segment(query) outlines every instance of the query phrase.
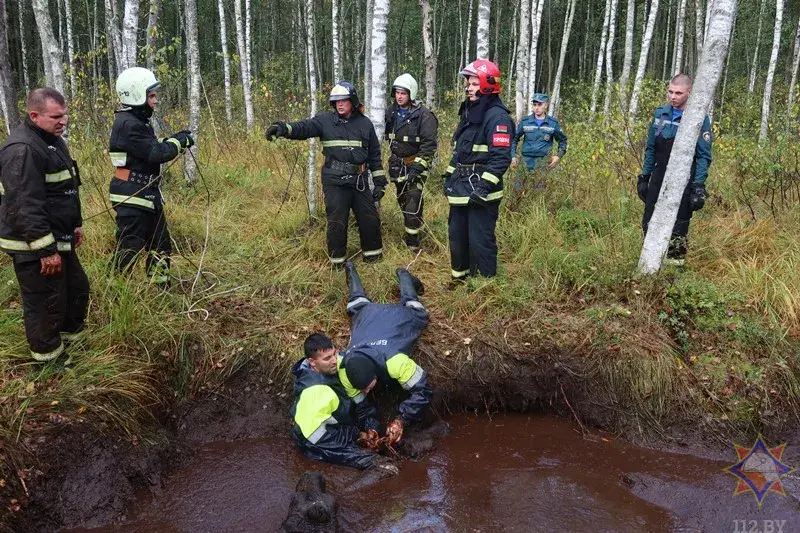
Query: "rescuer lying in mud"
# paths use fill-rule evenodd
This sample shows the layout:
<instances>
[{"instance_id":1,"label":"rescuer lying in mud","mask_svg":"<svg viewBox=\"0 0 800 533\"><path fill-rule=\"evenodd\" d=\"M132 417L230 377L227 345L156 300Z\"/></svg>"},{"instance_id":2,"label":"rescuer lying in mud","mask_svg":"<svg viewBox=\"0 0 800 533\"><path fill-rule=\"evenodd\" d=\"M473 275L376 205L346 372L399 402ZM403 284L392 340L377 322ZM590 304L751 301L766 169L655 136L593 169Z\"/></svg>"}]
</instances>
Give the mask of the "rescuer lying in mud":
<instances>
[{"instance_id":1,"label":"rescuer lying in mud","mask_svg":"<svg viewBox=\"0 0 800 533\"><path fill-rule=\"evenodd\" d=\"M291 412L294 424L292 434L298 446L305 455L312 459L363 469L375 466L386 470L397 469L376 452L381 449L391 450L402 439L404 426L421 420L430 402L431 394L425 371L407 355L428 322L428 314L417 298L417 293L422 291L422 284L405 269L397 269L401 296L401 304L375 304L368 299L354 266L349 261L345 266L350 294L347 309L352 321L351 341L347 349L338 354L330 338L320 333L311 334L304 342L305 357L293 365L292 372L295 377L293 406ZM383 437L375 408L366 395L379 383L388 384L396 380L410 396L397 407L399 415L390 422Z\"/></svg>"}]
</instances>

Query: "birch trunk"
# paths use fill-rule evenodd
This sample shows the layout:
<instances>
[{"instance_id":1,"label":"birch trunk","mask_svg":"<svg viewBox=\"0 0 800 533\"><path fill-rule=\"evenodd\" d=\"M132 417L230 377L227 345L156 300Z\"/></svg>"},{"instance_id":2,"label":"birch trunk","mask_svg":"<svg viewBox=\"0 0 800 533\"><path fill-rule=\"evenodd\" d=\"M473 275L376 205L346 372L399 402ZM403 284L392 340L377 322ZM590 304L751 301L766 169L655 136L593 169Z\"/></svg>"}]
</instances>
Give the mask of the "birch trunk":
<instances>
[{"instance_id":1,"label":"birch trunk","mask_svg":"<svg viewBox=\"0 0 800 533\"><path fill-rule=\"evenodd\" d=\"M793 108L795 104L796 96L796 91L798 75L798 70L800 66L800 20L799 18L795 37L793 55L792 70L791 79L788 96L787 122L791 122L793 119Z\"/></svg>"},{"instance_id":2,"label":"birch trunk","mask_svg":"<svg viewBox=\"0 0 800 533\"><path fill-rule=\"evenodd\" d=\"M189 127L195 139L199 138L200 130L200 106L201 102L200 83L200 62L198 32L196 0L185 0L184 9L188 75L189 79L189 91L188 95L189 113ZM187 181L192 182L196 180L198 150L196 144L190 148L188 157L183 158Z\"/></svg>"},{"instance_id":3,"label":"birch trunk","mask_svg":"<svg viewBox=\"0 0 800 533\"><path fill-rule=\"evenodd\" d=\"M526 109L527 84L526 73L528 68L529 52L529 31L531 19L531 5L529 0L521 0L519 20L519 32L516 62L515 116L518 124Z\"/></svg>"},{"instance_id":4,"label":"birch trunk","mask_svg":"<svg viewBox=\"0 0 800 533\"><path fill-rule=\"evenodd\" d=\"M48 0L33 0L32 3L41 44L46 76L46 81L47 85L57 90L63 95L65 94L65 78L62 58L60 49L56 42L49 11Z\"/></svg>"},{"instance_id":5,"label":"birch trunk","mask_svg":"<svg viewBox=\"0 0 800 533\"><path fill-rule=\"evenodd\" d=\"M339 28L339 4L340 0L331 0L332 18L332 49L333 71L333 79L334 83L342 79L342 73L340 53Z\"/></svg>"},{"instance_id":6,"label":"birch trunk","mask_svg":"<svg viewBox=\"0 0 800 533\"><path fill-rule=\"evenodd\" d=\"M422 12L422 30L425 61L425 80L426 104L430 109L435 106L437 59L434 53L431 31L432 17L431 8L429 0L419 0L419 4Z\"/></svg>"},{"instance_id":7,"label":"birch trunk","mask_svg":"<svg viewBox=\"0 0 800 533\"><path fill-rule=\"evenodd\" d=\"M240 70L240 74L243 91L243 97L245 105L245 113L247 129L252 131L254 124L254 118L249 70L247 64L244 27L241 4L241 0L234 0L237 43L237 48L239 56Z\"/></svg>"},{"instance_id":8,"label":"birch trunk","mask_svg":"<svg viewBox=\"0 0 800 533\"><path fill-rule=\"evenodd\" d=\"M471 39L473 6L473 0L469 0L468 8L467 27L466 38L464 41L464 64L466 65L472 61L469 54L470 48Z\"/></svg>"},{"instance_id":9,"label":"birch trunk","mask_svg":"<svg viewBox=\"0 0 800 533\"><path fill-rule=\"evenodd\" d=\"M556 72L553 88L551 92L551 113L556 116L560 102L560 91L561 79L566 56L567 50L575 13L577 9L577 0L570 0L567 7L566 17L562 39L558 66Z\"/></svg>"},{"instance_id":10,"label":"birch trunk","mask_svg":"<svg viewBox=\"0 0 800 533\"><path fill-rule=\"evenodd\" d=\"M385 123L385 109L386 99L385 94L386 90L387 30L390 5L389 0L374 0L371 43L372 56L371 60L372 66L372 82L369 114L379 140L383 138Z\"/></svg>"},{"instance_id":11,"label":"birch trunk","mask_svg":"<svg viewBox=\"0 0 800 533\"><path fill-rule=\"evenodd\" d=\"M20 122L20 118L17 106L17 100L16 89L13 82L13 72L11 66L11 60L8 45L8 20L6 6L6 0L0 0L0 36L0 92L2 108L7 133L11 134L11 129Z\"/></svg>"},{"instance_id":12,"label":"birch trunk","mask_svg":"<svg viewBox=\"0 0 800 533\"><path fill-rule=\"evenodd\" d=\"M374 6L375 0L367 0L365 20L365 52L364 75L364 97L362 101L371 105L372 71L372 36L373 28Z\"/></svg>"},{"instance_id":13,"label":"birch trunk","mask_svg":"<svg viewBox=\"0 0 800 533\"><path fill-rule=\"evenodd\" d=\"M668 9L667 14L667 21L663 43L664 43L663 64L661 78L666 78L668 70L669 47L670 33L670 28L672 9L672 0L670 0Z\"/></svg>"},{"instance_id":14,"label":"birch trunk","mask_svg":"<svg viewBox=\"0 0 800 533\"><path fill-rule=\"evenodd\" d=\"M748 87L748 93L751 94L754 92L756 78L757 74L758 60L763 22L765 12L766 0L761 0L761 5L760 10L758 27L756 37L756 44L750 71L750 75Z\"/></svg>"},{"instance_id":15,"label":"birch trunk","mask_svg":"<svg viewBox=\"0 0 800 533\"><path fill-rule=\"evenodd\" d=\"M159 25L163 8L163 0L150 0L150 6L148 16L148 22L146 32L146 43L147 53L146 62L147 68L153 71L156 69L156 54L158 42Z\"/></svg>"},{"instance_id":16,"label":"birch trunk","mask_svg":"<svg viewBox=\"0 0 800 533\"><path fill-rule=\"evenodd\" d=\"M246 63L248 76L248 80L252 82L254 78L253 73L253 64L251 51L252 43L251 31L252 29L251 6L251 0L244 0L245 10L245 41Z\"/></svg>"},{"instance_id":17,"label":"birch trunk","mask_svg":"<svg viewBox=\"0 0 800 533\"><path fill-rule=\"evenodd\" d=\"M636 76L629 106L629 116L630 122L634 122L637 116L640 94L646 68L649 51L658 12L659 0L652 0L646 28L644 34L642 42Z\"/></svg>"},{"instance_id":18,"label":"birch trunk","mask_svg":"<svg viewBox=\"0 0 800 533\"><path fill-rule=\"evenodd\" d=\"M139 0L125 0L124 11L124 16L122 26L122 56L121 67L123 70L137 65L137 41L139 10Z\"/></svg>"},{"instance_id":19,"label":"birch trunk","mask_svg":"<svg viewBox=\"0 0 800 533\"><path fill-rule=\"evenodd\" d=\"M76 99L76 91L75 58L73 36L71 0L64 0L67 49L69 69L70 91L70 96L73 101Z\"/></svg>"},{"instance_id":20,"label":"birch trunk","mask_svg":"<svg viewBox=\"0 0 800 533\"><path fill-rule=\"evenodd\" d=\"M491 0L479 0L477 13L476 36L476 59L489 59L489 38L491 7Z\"/></svg>"},{"instance_id":21,"label":"birch trunk","mask_svg":"<svg viewBox=\"0 0 800 533\"><path fill-rule=\"evenodd\" d=\"M782 23L784 4L784 0L776 0L776 9L773 40L771 55L767 75L762 103L762 115L759 139L760 144L765 143L767 139L770 114L771 100L775 72L780 45Z\"/></svg>"},{"instance_id":22,"label":"birch trunk","mask_svg":"<svg viewBox=\"0 0 800 533\"><path fill-rule=\"evenodd\" d=\"M602 77L603 62L605 57L609 29L610 15L612 0L606 0L605 5L604 16L600 44L597 57L591 100L590 112L593 117L597 108L597 102L599 94L599 89Z\"/></svg>"},{"instance_id":23,"label":"birch trunk","mask_svg":"<svg viewBox=\"0 0 800 533\"><path fill-rule=\"evenodd\" d=\"M314 117L317 113L317 78L314 43L316 42L314 12L314 0L306 0L307 52L307 66L309 85L311 97L310 112L310 117ZM309 212L313 214L316 210L316 163L317 139L313 137L309 139L308 167L307 172L307 183L308 195L307 199Z\"/></svg>"},{"instance_id":24,"label":"birch trunk","mask_svg":"<svg viewBox=\"0 0 800 533\"><path fill-rule=\"evenodd\" d=\"M218 0L218 9L220 20L220 25L221 47L223 63L224 88L225 94L225 105L226 119L229 125L232 121L231 83L230 66L230 60L228 48L227 25L223 0Z\"/></svg>"},{"instance_id":25,"label":"birch trunk","mask_svg":"<svg viewBox=\"0 0 800 533\"><path fill-rule=\"evenodd\" d=\"M695 31L696 55L698 64L701 56L705 37L704 8L703 10L702 0L694 0L695 6Z\"/></svg>"},{"instance_id":26,"label":"birch trunk","mask_svg":"<svg viewBox=\"0 0 800 533\"><path fill-rule=\"evenodd\" d=\"M532 14L532 29L531 42L528 57L527 82L527 113L530 114L533 112L530 96L535 92L537 69L537 62L538 44L540 32L542 16L545 0L534 0L536 3L536 10Z\"/></svg>"},{"instance_id":27,"label":"birch trunk","mask_svg":"<svg viewBox=\"0 0 800 533\"><path fill-rule=\"evenodd\" d=\"M105 0L106 36L109 59L113 56L113 60L117 76L124 69L123 64L122 42L115 6L115 2L111 0Z\"/></svg>"},{"instance_id":28,"label":"birch trunk","mask_svg":"<svg viewBox=\"0 0 800 533\"><path fill-rule=\"evenodd\" d=\"M625 48L622 71L619 82L620 108L624 111L623 107L627 108L627 92L631 69L633 56L633 48L635 25L635 0L628 0L627 7Z\"/></svg>"},{"instance_id":29,"label":"birch trunk","mask_svg":"<svg viewBox=\"0 0 800 533\"><path fill-rule=\"evenodd\" d=\"M25 8L27 4L26 0L19 0L19 21L18 19L19 27L19 33L21 53L21 63L23 74L23 78L25 93L29 92L30 88L27 53L27 45L25 37L25 29L24 25L25 13Z\"/></svg>"},{"instance_id":30,"label":"birch trunk","mask_svg":"<svg viewBox=\"0 0 800 533\"><path fill-rule=\"evenodd\" d=\"M686 6L687 0L681 0L679 6L677 16L676 36L672 68L672 72L673 76L681 72L682 72L684 53Z\"/></svg>"},{"instance_id":31,"label":"birch trunk","mask_svg":"<svg viewBox=\"0 0 800 533\"><path fill-rule=\"evenodd\" d=\"M646 234L639 261L638 270L641 274L653 274L659 270L666 252L683 194L689 179L697 141L701 127L718 85L728 49L734 13L736 8L736 0L715 0L703 53L698 70L696 81L673 146L660 194Z\"/></svg>"},{"instance_id":32,"label":"birch trunk","mask_svg":"<svg viewBox=\"0 0 800 533\"><path fill-rule=\"evenodd\" d=\"M604 120L608 119L610 108L613 85L613 58L616 24L616 13L618 4L618 0L612 0L609 25L608 38L606 48L606 83L604 101Z\"/></svg>"}]
</instances>

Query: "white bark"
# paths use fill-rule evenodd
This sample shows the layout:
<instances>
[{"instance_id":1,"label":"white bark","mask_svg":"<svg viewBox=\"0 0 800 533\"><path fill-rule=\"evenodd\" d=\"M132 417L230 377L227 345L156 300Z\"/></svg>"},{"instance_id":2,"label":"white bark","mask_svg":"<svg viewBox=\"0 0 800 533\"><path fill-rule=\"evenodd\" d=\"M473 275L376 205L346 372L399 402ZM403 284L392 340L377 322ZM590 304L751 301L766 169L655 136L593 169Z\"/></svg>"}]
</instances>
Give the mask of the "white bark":
<instances>
[{"instance_id":1,"label":"white bark","mask_svg":"<svg viewBox=\"0 0 800 533\"><path fill-rule=\"evenodd\" d=\"M425 62L425 79L426 105L430 108L434 107L436 90L435 91L437 64L437 59L434 53L431 31L432 17L431 8L429 0L419 0L419 4L422 12L422 29L424 50Z\"/></svg>"},{"instance_id":2,"label":"white bark","mask_svg":"<svg viewBox=\"0 0 800 533\"><path fill-rule=\"evenodd\" d=\"M310 117L314 117L317 113L317 77L314 44L316 40L315 35L314 4L314 0L306 0L307 50L307 71L311 96ZM310 213L314 213L316 209L316 163L317 139L313 137L309 139L309 145L307 179L308 196L307 200Z\"/></svg>"},{"instance_id":3,"label":"white bark","mask_svg":"<svg viewBox=\"0 0 800 533\"><path fill-rule=\"evenodd\" d=\"M221 47L223 63L224 88L225 94L225 104L226 118L229 125L232 121L231 82L230 67L230 60L228 48L228 42L226 20L224 5L223 0L218 0L218 9L220 20L220 25Z\"/></svg>"},{"instance_id":4,"label":"white bark","mask_svg":"<svg viewBox=\"0 0 800 533\"><path fill-rule=\"evenodd\" d=\"M254 77L253 74L253 63L251 51L252 44L251 31L252 27L251 8L251 0L244 0L245 10L245 40L246 62L248 76L248 80L252 81Z\"/></svg>"},{"instance_id":5,"label":"white bark","mask_svg":"<svg viewBox=\"0 0 800 533\"><path fill-rule=\"evenodd\" d=\"M10 134L13 126L14 127L19 123L20 119L17 107L16 89L13 82L13 75L11 67L11 60L8 45L8 19L5 0L0 0L0 24L3 24L0 28L0 104L2 104L2 112L4 119L6 131Z\"/></svg>"},{"instance_id":6,"label":"white bark","mask_svg":"<svg viewBox=\"0 0 800 533\"><path fill-rule=\"evenodd\" d=\"M793 106L795 105L798 74L798 70L800 66L800 20L799 18L795 37L794 46L791 79L788 96L788 102L787 117L790 122L793 118Z\"/></svg>"},{"instance_id":7,"label":"white bark","mask_svg":"<svg viewBox=\"0 0 800 533\"><path fill-rule=\"evenodd\" d=\"M759 143L763 143L767 140L771 103L771 98L773 87L774 77L780 45L782 23L784 4L784 0L776 0L776 10L773 40L771 55L769 64L762 103L762 115L759 139Z\"/></svg>"},{"instance_id":8,"label":"white bark","mask_svg":"<svg viewBox=\"0 0 800 533\"><path fill-rule=\"evenodd\" d=\"M489 59L489 36L491 9L491 0L479 0L478 6L476 32L476 59Z\"/></svg>"},{"instance_id":9,"label":"white bark","mask_svg":"<svg viewBox=\"0 0 800 533\"><path fill-rule=\"evenodd\" d=\"M124 11L124 16L122 26L122 49L121 68L122 70L133 67L137 65L137 41L139 10L139 0L125 0Z\"/></svg>"},{"instance_id":10,"label":"white bark","mask_svg":"<svg viewBox=\"0 0 800 533\"><path fill-rule=\"evenodd\" d=\"M618 4L618 0L612 0L609 25L608 38L606 48L606 56L605 60L606 68L606 83L604 101L604 120L607 120L609 114L613 84L613 57L616 26L616 13Z\"/></svg>"},{"instance_id":11,"label":"white bark","mask_svg":"<svg viewBox=\"0 0 800 533\"><path fill-rule=\"evenodd\" d=\"M333 74L334 82L339 82L342 78L342 71L340 54L339 25L339 4L340 0L331 0L332 12L332 48Z\"/></svg>"},{"instance_id":12,"label":"white bark","mask_svg":"<svg viewBox=\"0 0 800 533\"><path fill-rule=\"evenodd\" d=\"M156 67L156 55L158 40L159 27L162 12L163 0L150 0L150 4L148 16L148 21L146 31L146 43L147 55L146 60L147 68L154 71Z\"/></svg>"},{"instance_id":13,"label":"white bark","mask_svg":"<svg viewBox=\"0 0 800 533\"><path fill-rule=\"evenodd\" d=\"M673 76L683 71L682 70L684 51L686 8L686 4L687 0L680 0L677 16L677 21L674 52L673 56L672 71Z\"/></svg>"},{"instance_id":14,"label":"white bark","mask_svg":"<svg viewBox=\"0 0 800 533\"><path fill-rule=\"evenodd\" d=\"M517 124L520 121L526 109L527 84L526 73L528 68L529 52L529 32L531 12L530 0L520 0L521 4L519 18L519 30L518 45L516 55L516 79L515 102L515 115Z\"/></svg>"},{"instance_id":15,"label":"white bark","mask_svg":"<svg viewBox=\"0 0 800 533\"><path fill-rule=\"evenodd\" d=\"M365 20L365 53L364 76L364 95L362 101L371 105L372 63L372 38L374 11L374 4L375 0L367 0Z\"/></svg>"},{"instance_id":16,"label":"white bark","mask_svg":"<svg viewBox=\"0 0 800 533\"><path fill-rule=\"evenodd\" d=\"M606 0L605 5L604 16L600 44L597 57L592 94L591 99L590 112L593 117L597 108L597 102L599 93L599 89L602 77L602 69L605 56L609 27L610 15L612 0Z\"/></svg>"},{"instance_id":17,"label":"white bark","mask_svg":"<svg viewBox=\"0 0 800 533\"><path fill-rule=\"evenodd\" d=\"M36 22L40 38L45 69L47 85L59 91L63 96L65 93L65 79L62 56L54 34L47 0L33 0L32 3Z\"/></svg>"},{"instance_id":18,"label":"white bark","mask_svg":"<svg viewBox=\"0 0 800 533\"><path fill-rule=\"evenodd\" d=\"M748 93L752 94L754 90L758 66L758 57L760 49L761 36L764 16L765 12L766 0L761 0L761 5L760 10L758 27L756 37L755 49L750 70L750 75L748 87Z\"/></svg>"},{"instance_id":19,"label":"white bark","mask_svg":"<svg viewBox=\"0 0 800 533\"><path fill-rule=\"evenodd\" d=\"M620 98L620 108L627 107L627 92L631 69L633 56L633 46L635 26L635 0L628 0L627 7L625 48L622 71L619 82Z\"/></svg>"},{"instance_id":20,"label":"white bark","mask_svg":"<svg viewBox=\"0 0 800 533\"><path fill-rule=\"evenodd\" d=\"M22 65L24 86L26 94L30 89L30 84L28 68L27 51L27 45L25 37L24 18L25 7L27 4L26 0L19 0L19 17L18 17L21 54L21 59Z\"/></svg>"},{"instance_id":21,"label":"white bark","mask_svg":"<svg viewBox=\"0 0 800 533\"><path fill-rule=\"evenodd\" d=\"M464 63L465 65L472 61L469 56L471 38L472 24L473 0L469 0L466 37L464 40Z\"/></svg>"},{"instance_id":22,"label":"white bark","mask_svg":"<svg viewBox=\"0 0 800 533\"><path fill-rule=\"evenodd\" d=\"M188 74L190 79L188 96L189 112L189 127L195 139L200 135L200 107L201 103L200 82L200 64L198 32L196 0L185 0L185 25ZM197 172L196 160L198 156L196 144L189 149L190 153L184 160L187 181L195 181Z\"/></svg>"},{"instance_id":23,"label":"white bark","mask_svg":"<svg viewBox=\"0 0 800 533\"><path fill-rule=\"evenodd\" d=\"M245 107L245 115L248 130L252 130L254 126L254 118L251 89L250 84L250 75L248 67L245 40L244 24L242 15L241 0L234 0L237 41L237 48L239 56L241 82L242 84Z\"/></svg>"},{"instance_id":24,"label":"white bark","mask_svg":"<svg viewBox=\"0 0 800 533\"><path fill-rule=\"evenodd\" d=\"M699 59L702 54L703 45L705 40L705 28L704 15L705 13L703 9L702 0L694 0L695 6L695 38L697 54L697 61L699 65Z\"/></svg>"},{"instance_id":25,"label":"white bark","mask_svg":"<svg viewBox=\"0 0 800 533\"><path fill-rule=\"evenodd\" d=\"M106 39L109 57L113 56L117 75L124 69L123 65L123 59L122 40L117 19L115 4L112 0L105 0L106 35Z\"/></svg>"},{"instance_id":26,"label":"white bark","mask_svg":"<svg viewBox=\"0 0 800 533\"><path fill-rule=\"evenodd\" d=\"M72 13L71 0L64 0L66 29L67 49L69 68L70 92L70 96L73 101L76 97L76 91L75 58L72 22Z\"/></svg>"},{"instance_id":27,"label":"white bark","mask_svg":"<svg viewBox=\"0 0 800 533\"><path fill-rule=\"evenodd\" d=\"M690 177L690 173L700 129L713 98L720 79L728 49L734 13L736 8L736 0L715 0L703 54L700 63L696 79L673 146L658 200L645 237L637 270L643 274L656 273L660 268L667 249L683 194Z\"/></svg>"},{"instance_id":28,"label":"white bark","mask_svg":"<svg viewBox=\"0 0 800 533\"><path fill-rule=\"evenodd\" d=\"M672 11L672 6L673 0L669 0L669 5L667 11L667 22L665 31L664 44L663 64L662 71L662 78L666 78L668 70L669 47L670 33L670 27Z\"/></svg>"},{"instance_id":29,"label":"white bark","mask_svg":"<svg viewBox=\"0 0 800 533\"><path fill-rule=\"evenodd\" d=\"M647 60L651 43L658 11L659 0L652 0L646 28L643 38L640 53L637 71L629 107L629 117L631 122L635 121L637 114L640 95L644 76L647 64Z\"/></svg>"},{"instance_id":30,"label":"white bark","mask_svg":"<svg viewBox=\"0 0 800 533\"><path fill-rule=\"evenodd\" d=\"M545 0L534 0L536 3L536 10L532 12L532 33L530 47L528 57L527 82L527 113L530 114L533 112L530 96L535 92L537 69L537 61L538 45L543 11Z\"/></svg>"},{"instance_id":31,"label":"white bark","mask_svg":"<svg viewBox=\"0 0 800 533\"><path fill-rule=\"evenodd\" d=\"M383 138L385 123L386 88L387 36L387 30L390 4L389 0L374 0L371 43L372 56L371 60L372 68L372 82L369 115L379 139Z\"/></svg>"},{"instance_id":32,"label":"white bark","mask_svg":"<svg viewBox=\"0 0 800 533\"><path fill-rule=\"evenodd\" d=\"M562 39L558 66L556 72L553 88L551 92L551 113L556 116L560 102L560 88L563 69L575 13L577 9L577 0L569 0Z\"/></svg>"}]
</instances>

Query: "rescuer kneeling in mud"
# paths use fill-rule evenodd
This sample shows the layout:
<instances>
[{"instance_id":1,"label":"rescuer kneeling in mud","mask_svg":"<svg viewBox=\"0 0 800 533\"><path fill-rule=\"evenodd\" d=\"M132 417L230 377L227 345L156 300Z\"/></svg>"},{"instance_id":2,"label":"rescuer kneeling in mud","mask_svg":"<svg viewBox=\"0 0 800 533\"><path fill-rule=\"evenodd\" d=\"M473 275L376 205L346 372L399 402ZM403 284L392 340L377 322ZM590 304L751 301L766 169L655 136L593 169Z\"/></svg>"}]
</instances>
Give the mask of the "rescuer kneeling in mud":
<instances>
[{"instance_id":1,"label":"rescuer kneeling in mud","mask_svg":"<svg viewBox=\"0 0 800 533\"><path fill-rule=\"evenodd\" d=\"M404 268L398 268L396 272L399 282L400 304L377 304L369 300L354 265L348 261L345 265L349 290L348 313L351 317L351 334L350 345L342 354L342 360L339 365L339 377L346 391L361 412L376 412L367 396L378 384L385 388L396 381L409 395L397 408L397 416L393 418L386 428L386 444L393 446L399 442L403 435L404 427L422 420L431 401L432 392L428 384L426 372L410 358L415 343L428 324L429 316L417 295L425 290L422 283Z\"/></svg>"}]
</instances>

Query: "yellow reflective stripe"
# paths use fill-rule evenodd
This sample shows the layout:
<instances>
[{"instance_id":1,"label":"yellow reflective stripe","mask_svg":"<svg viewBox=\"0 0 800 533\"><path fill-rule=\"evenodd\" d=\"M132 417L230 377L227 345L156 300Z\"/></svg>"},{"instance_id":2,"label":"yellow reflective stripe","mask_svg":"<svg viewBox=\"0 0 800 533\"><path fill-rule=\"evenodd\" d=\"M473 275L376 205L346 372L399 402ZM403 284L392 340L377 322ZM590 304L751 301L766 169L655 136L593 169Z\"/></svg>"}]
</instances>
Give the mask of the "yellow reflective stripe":
<instances>
[{"instance_id":1,"label":"yellow reflective stripe","mask_svg":"<svg viewBox=\"0 0 800 533\"><path fill-rule=\"evenodd\" d=\"M71 179L72 176L68 170L64 170L54 173L45 174L45 183L57 183L65 181Z\"/></svg>"},{"instance_id":2,"label":"yellow reflective stripe","mask_svg":"<svg viewBox=\"0 0 800 533\"><path fill-rule=\"evenodd\" d=\"M118 204L135 205L151 209L154 209L154 202L150 200L144 199L134 196L130 196L115 194L110 194L110 201L114 204Z\"/></svg>"},{"instance_id":3,"label":"yellow reflective stripe","mask_svg":"<svg viewBox=\"0 0 800 533\"><path fill-rule=\"evenodd\" d=\"M351 383L347 376L346 371L342 363L344 358L338 356L337 360L338 372L339 379L342 384L345 391L348 397L356 400L356 403L360 403L360 400L358 400L359 395L362 395L361 391L355 388Z\"/></svg>"},{"instance_id":4,"label":"yellow reflective stripe","mask_svg":"<svg viewBox=\"0 0 800 533\"><path fill-rule=\"evenodd\" d=\"M287 135L291 135L292 131L292 127L291 124L286 124L287 130Z\"/></svg>"},{"instance_id":5,"label":"yellow reflective stripe","mask_svg":"<svg viewBox=\"0 0 800 533\"><path fill-rule=\"evenodd\" d=\"M372 174L375 177L381 177L385 176L385 171L381 170L379 170L372 172Z\"/></svg>"},{"instance_id":6,"label":"yellow reflective stripe","mask_svg":"<svg viewBox=\"0 0 800 533\"><path fill-rule=\"evenodd\" d=\"M419 234L420 230L418 229L406 227L404 228L406 233L413 235Z\"/></svg>"},{"instance_id":7,"label":"yellow reflective stripe","mask_svg":"<svg viewBox=\"0 0 800 533\"><path fill-rule=\"evenodd\" d=\"M68 252L72 251L72 244L69 242L58 242L56 243L57 247L58 252Z\"/></svg>"},{"instance_id":8,"label":"yellow reflective stripe","mask_svg":"<svg viewBox=\"0 0 800 533\"><path fill-rule=\"evenodd\" d=\"M448 165L448 167L446 169L446 173L453 173L455 171L455 167Z\"/></svg>"},{"instance_id":9,"label":"yellow reflective stripe","mask_svg":"<svg viewBox=\"0 0 800 533\"><path fill-rule=\"evenodd\" d=\"M45 353L41 353L31 350L31 354L33 358L37 361L43 362L50 361L56 358L64 352L64 346L62 342L58 347L50 352Z\"/></svg>"},{"instance_id":10,"label":"yellow reflective stripe","mask_svg":"<svg viewBox=\"0 0 800 533\"><path fill-rule=\"evenodd\" d=\"M363 252L363 256L367 257L376 256L382 254L382 248L380 248L376 250L365 251Z\"/></svg>"},{"instance_id":11,"label":"yellow reflective stripe","mask_svg":"<svg viewBox=\"0 0 800 533\"><path fill-rule=\"evenodd\" d=\"M5 192L5 190L1 182L0 183L0 195L4 194Z\"/></svg>"},{"instance_id":12,"label":"yellow reflective stripe","mask_svg":"<svg viewBox=\"0 0 800 533\"><path fill-rule=\"evenodd\" d=\"M390 377L397 380L403 388L407 390L413 387L420 380L422 373L421 368L407 355L402 353L398 353L386 361L387 371Z\"/></svg>"},{"instance_id":13,"label":"yellow reflective stripe","mask_svg":"<svg viewBox=\"0 0 800 533\"><path fill-rule=\"evenodd\" d=\"M428 163L425 159L418 157L416 157L414 161L415 163L419 164L425 168L427 169L429 167Z\"/></svg>"},{"instance_id":14,"label":"yellow reflective stripe","mask_svg":"<svg viewBox=\"0 0 800 533\"><path fill-rule=\"evenodd\" d=\"M302 391L296 407L294 421L299 427L304 437L308 439L322 426L331 423L332 415L338 407L340 402L338 397L332 388L326 385L319 384L307 388ZM336 423L335 418L332 423Z\"/></svg>"},{"instance_id":15,"label":"yellow reflective stripe","mask_svg":"<svg viewBox=\"0 0 800 533\"><path fill-rule=\"evenodd\" d=\"M35 251L43 249L55 243L55 239L52 233L28 243L24 241L0 238L0 247L8 250L19 251Z\"/></svg>"},{"instance_id":16,"label":"yellow reflective stripe","mask_svg":"<svg viewBox=\"0 0 800 533\"><path fill-rule=\"evenodd\" d=\"M359 148L363 146L363 142L356 140L328 140L321 143L323 147L359 147Z\"/></svg>"},{"instance_id":17,"label":"yellow reflective stripe","mask_svg":"<svg viewBox=\"0 0 800 533\"><path fill-rule=\"evenodd\" d=\"M417 142L417 143L421 142L421 138L419 137L413 137L403 136L402 138L402 142Z\"/></svg>"},{"instance_id":18,"label":"yellow reflective stripe","mask_svg":"<svg viewBox=\"0 0 800 533\"><path fill-rule=\"evenodd\" d=\"M182 153L183 149L183 148L178 140L174 138L168 138L164 141L171 143L177 147L179 153Z\"/></svg>"},{"instance_id":19,"label":"yellow reflective stripe","mask_svg":"<svg viewBox=\"0 0 800 533\"><path fill-rule=\"evenodd\" d=\"M127 160L127 152L113 152L109 151L109 155L112 165L116 167L125 167Z\"/></svg>"},{"instance_id":20,"label":"yellow reflective stripe","mask_svg":"<svg viewBox=\"0 0 800 533\"><path fill-rule=\"evenodd\" d=\"M394 140L396 138L396 134L392 133L388 134L388 139L390 140Z\"/></svg>"},{"instance_id":21,"label":"yellow reflective stripe","mask_svg":"<svg viewBox=\"0 0 800 533\"><path fill-rule=\"evenodd\" d=\"M486 196L486 200L489 201L495 200L499 199L503 197L503 191L501 190L496 192L491 193Z\"/></svg>"},{"instance_id":22,"label":"yellow reflective stripe","mask_svg":"<svg viewBox=\"0 0 800 533\"><path fill-rule=\"evenodd\" d=\"M469 274L469 270L465 270L459 271L451 270L451 276L454 278L459 278L467 276Z\"/></svg>"},{"instance_id":23,"label":"yellow reflective stripe","mask_svg":"<svg viewBox=\"0 0 800 533\"><path fill-rule=\"evenodd\" d=\"M330 258L331 263L336 264L341 264L345 262L346 258L347 257L343 257L339 258Z\"/></svg>"},{"instance_id":24,"label":"yellow reflective stripe","mask_svg":"<svg viewBox=\"0 0 800 533\"><path fill-rule=\"evenodd\" d=\"M474 144L472 147L472 152L487 152L490 150L489 149L488 145L482 144Z\"/></svg>"},{"instance_id":25,"label":"yellow reflective stripe","mask_svg":"<svg viewBox=\"0 0 800 533\"><path fill-rule=\"evenodd\" d=\"M481 179L485 180L495 185L499 183L499 178L495 175L491 173L487 172L483 172L481 176Z\"/></svg>"},{"instance_id":26,"label":"yellow reflective stripe","mask_svg":"<svg viewBox=\"0 0 800 533\"><path fill-rule=\"evenodd\" d=\"M469 202L469 197L468 197L447 196L448 202L453 205L467 205Z\"/></svg>"}]
</instances>

